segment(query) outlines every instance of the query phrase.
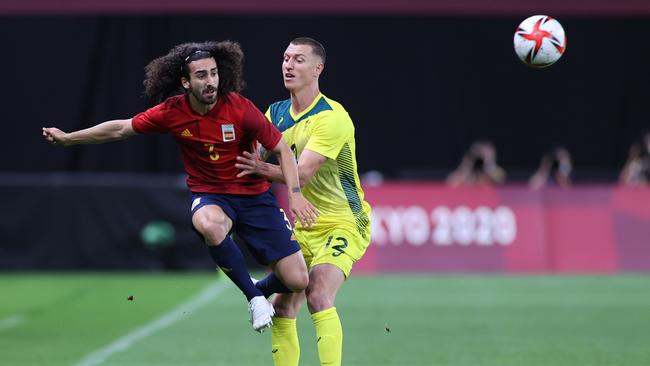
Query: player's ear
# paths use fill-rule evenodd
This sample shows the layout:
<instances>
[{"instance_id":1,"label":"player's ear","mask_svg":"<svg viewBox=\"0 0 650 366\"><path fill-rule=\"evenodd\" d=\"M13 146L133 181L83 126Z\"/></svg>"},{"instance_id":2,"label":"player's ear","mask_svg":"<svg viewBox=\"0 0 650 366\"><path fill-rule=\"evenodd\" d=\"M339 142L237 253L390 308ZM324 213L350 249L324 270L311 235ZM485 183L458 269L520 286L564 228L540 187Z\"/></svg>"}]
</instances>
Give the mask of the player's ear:
<instances>
[{"instance_id":1,"label":"player's ear","mask_svg":"<svg viewBox=\"0 0 650 366\"><path fill-rule=\"evenodd\" d=\"M324 68L324 64L322 63L318 63L315 68L314 71L314 77L319 77L322 72Z\"/></svg>"},{"instance_id":2,"label":"player's ear","mask_svg":"<svg viewBox=\"0 0 650 366\"><path fill-rule=\"evenodd\" d=\"M182 87L186 90L190 89L190 82L185 76L181 77L181 81Z\"/></svg>"}]
</instances>

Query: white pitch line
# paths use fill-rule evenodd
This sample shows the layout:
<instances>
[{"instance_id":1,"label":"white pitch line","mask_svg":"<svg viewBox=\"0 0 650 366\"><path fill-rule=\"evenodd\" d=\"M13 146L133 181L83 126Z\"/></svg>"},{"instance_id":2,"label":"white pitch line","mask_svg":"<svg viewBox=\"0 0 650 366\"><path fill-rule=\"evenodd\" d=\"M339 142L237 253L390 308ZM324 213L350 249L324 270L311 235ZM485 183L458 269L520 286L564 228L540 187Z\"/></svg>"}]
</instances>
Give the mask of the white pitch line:
<instances>
[{"instance_id":1,"label":"white pitch line","mask_svg":"<svg viewBox=\"0 0 650 366\"><path fill-rule=\"evenodd\" d=\"M128 334L116 340L110 344L87 355L73 366L92 366L101 364L112 355L126 350L140 340L147 337L160 330L170 326L182 318L185 313L189 313L197 310L209 303L228 287L229 282L221 280L216 283L208 287L191 300L182 304L156 320L136 329Z\"/></svg>"},{"instance_id":2,"label":"white pitch line","mask_svg":"<svg viewBox=\"0 0 650 366\"><path fill-rule=\"evenodd\" d=\"M3 331L14 327L25 321L25 317L22 315L18 314L13 316L2 319L0 319L0 331Z\"/></svg>"}]
</instances>

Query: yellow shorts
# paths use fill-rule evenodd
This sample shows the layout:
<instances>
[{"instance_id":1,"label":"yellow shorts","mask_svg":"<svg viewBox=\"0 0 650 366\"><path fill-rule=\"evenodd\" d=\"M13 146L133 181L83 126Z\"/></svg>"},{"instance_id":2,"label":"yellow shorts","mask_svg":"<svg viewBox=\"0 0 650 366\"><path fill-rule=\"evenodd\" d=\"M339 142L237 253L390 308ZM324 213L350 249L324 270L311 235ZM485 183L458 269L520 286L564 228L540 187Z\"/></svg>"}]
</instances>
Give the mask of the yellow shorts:
<instances>
[{"instance_id":1,"label":"yellow shorts","mask_svg":"<svg viewBox=\"0 0 650 366\"><path fill-rule=\"evenodd\" d=\"M364 239L357 231L339 227L325 230L296 230L295 233L308 268L311 268L319 264L332 264L341 269L347 279L351 271L353 264L363 256L369 244L369 239ZM370 234L365 236L369 238Z\"/></svg>"}]
</instances>

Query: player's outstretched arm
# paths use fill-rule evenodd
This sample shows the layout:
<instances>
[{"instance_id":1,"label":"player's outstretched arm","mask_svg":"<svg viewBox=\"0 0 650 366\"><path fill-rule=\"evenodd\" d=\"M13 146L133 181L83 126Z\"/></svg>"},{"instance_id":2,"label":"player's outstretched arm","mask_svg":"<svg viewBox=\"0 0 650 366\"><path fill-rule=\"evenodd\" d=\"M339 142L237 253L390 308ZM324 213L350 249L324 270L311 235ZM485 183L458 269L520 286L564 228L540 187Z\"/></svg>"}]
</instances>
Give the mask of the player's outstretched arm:
<instances>
[{"instance_id":1,"label":"player's outstretched arm","mask_svg":"<svg viewBox=\"0 0 650 366\"><path fill-rule=\"evenodd\" d=\"M126 119L122 120L113 120L101 123L89 128L68 133L54 127L42 127L42 134L46 141L54 145L60 145L67 146L79 144L98 144L125 139L136 134L131 123L131 119Z\"/></svg>"}]
</instances>

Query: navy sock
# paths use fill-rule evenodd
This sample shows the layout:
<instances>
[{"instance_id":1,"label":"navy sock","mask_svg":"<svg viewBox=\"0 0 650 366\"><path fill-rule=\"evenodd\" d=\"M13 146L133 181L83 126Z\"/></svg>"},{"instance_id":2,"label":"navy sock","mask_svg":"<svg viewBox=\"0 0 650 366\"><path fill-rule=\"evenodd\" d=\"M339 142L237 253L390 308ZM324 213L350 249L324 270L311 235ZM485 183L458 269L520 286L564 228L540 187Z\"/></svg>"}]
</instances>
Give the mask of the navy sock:
<instances>
[{"instance_id":1,"label":"navy sock","mask_svg":"<svg viewBox=\"0 0 650 366\"><path fill-rule=\"evenodd\" d=\"M286 287L272 271L268 276L257 282L255 285L267 298L274 293L292 293L293 291Z\"/></svg>"},{"instance_id":2,"label":"navy sock","mask_svg":"<svg viewBox=\"0 0 650 366\"><path fill-rule=\"evenodd\" d=\"M244 258L238 246L232 240L228 235L218 246L208 246L210 254L215 262L221 269L244 294L249 301L254 297L264 295L253 283L248 272Z\"/></svg>"}]
</instances>

